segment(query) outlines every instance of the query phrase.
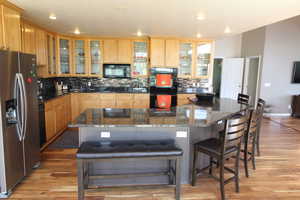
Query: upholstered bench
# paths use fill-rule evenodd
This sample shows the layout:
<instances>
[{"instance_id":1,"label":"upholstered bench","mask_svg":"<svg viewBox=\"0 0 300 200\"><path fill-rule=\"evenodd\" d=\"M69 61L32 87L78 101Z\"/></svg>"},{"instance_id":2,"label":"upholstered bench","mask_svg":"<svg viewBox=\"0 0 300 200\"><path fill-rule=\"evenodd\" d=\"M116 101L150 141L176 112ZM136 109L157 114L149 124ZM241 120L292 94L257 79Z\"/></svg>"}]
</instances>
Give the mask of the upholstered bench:
<instances>
[{"instance_id":1,"label":"upholstered bench","mask_svg":"<svg viewBox=\"0 0 300 200\"><path fill-rule=\"evenodd\" d=\"M114 141L104 142L96 141L86 142L82 143L77 153L78 175L78 200L84 200L84 194L86 189L89 189L89 183L90 179L113 178L119 178L139 176L150 176L161 175L163 174L169 176L169 184L175 184L175 194L176 200L180 199L181 158L183 153L181 149L176 146L172 140L162 140L157 141ZM164 160L168 161L168 168L165 172L152 173L154 172L136 174L138 173L124 174L111 174L93 175L89 174L88 164L92 162L105 162L115 160L129 160L127 159L160 160ZM173 160L175 168L174 170L171 163Z\"/></svg>"}]
</instances>

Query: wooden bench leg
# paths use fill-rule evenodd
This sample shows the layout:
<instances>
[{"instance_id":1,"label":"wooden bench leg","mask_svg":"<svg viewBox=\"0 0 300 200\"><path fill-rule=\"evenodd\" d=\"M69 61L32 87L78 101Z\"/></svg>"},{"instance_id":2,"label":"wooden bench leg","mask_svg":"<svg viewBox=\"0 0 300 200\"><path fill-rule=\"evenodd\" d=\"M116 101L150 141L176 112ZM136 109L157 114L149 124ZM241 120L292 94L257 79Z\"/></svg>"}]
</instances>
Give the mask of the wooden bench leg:
<instances>
[{"instance_id":1,"label":"wooden bench leg","mask_svg":"<svg viewBox=\"0 0 300 200\"><path fill-rule=\"evenodd\" d=\"M177 158L176 159L176 183L175 194L176 200L180 200L180 196L181 180L181 158L179 157Z\"/></svg>"},{"instance_id":2,"label":"wooden bench leg","mask_svg":"<svg viewBox=\"0 0 300 200\"><path fill-rule=\"evenodd\" d=\"M77 168L78 184L78 200L84 200L84 161L82 159L78 159L77 162Z\"/></svg>"}]
</instances>

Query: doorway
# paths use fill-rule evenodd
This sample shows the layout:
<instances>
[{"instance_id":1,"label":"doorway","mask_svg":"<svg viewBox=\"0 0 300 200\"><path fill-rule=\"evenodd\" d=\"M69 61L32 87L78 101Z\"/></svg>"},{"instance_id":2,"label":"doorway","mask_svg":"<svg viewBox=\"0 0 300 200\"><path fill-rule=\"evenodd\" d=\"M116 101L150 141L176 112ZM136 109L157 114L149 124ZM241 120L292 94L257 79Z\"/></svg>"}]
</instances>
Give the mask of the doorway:
<instances>
[{"instance_id":1,"label":"doorway","mask_svg":"<svg viewBox=\"0 0 300 200\"><path fill-rule=\"evenodd\" d=\"M220 97L223 98L228 98L236 100L238 96L238 94L242 92L243 80L244 62L244 58L224 58L222 62L221 84L220 91Z\"/></svg>"},{"instance_id":2,"label":"doorway","mask_svg":"<svg viewBox=\"0 0 300 200\"><path fill-rule=\"evenodd\" d=\"M245 60L244 78L243 91L244 94L248 94L251 98L250 99L250 105L256 105L257 103L257 99L259 98L260 84L260 66L261 58L260 56L257 56L253 57L247 57Z\"/></svg>"},{"instance_id":3,"label":"doorway","mask_svg":"<svg viewBox=\"0 0 300 200\"><path fill-rule=\"evenodd\" d=\"M222 66L223 59L221 58L216 58L215 60L214 58L213 75L213 91L216 97L220 97L221 83Z\"/></svg>"}]
</instances>

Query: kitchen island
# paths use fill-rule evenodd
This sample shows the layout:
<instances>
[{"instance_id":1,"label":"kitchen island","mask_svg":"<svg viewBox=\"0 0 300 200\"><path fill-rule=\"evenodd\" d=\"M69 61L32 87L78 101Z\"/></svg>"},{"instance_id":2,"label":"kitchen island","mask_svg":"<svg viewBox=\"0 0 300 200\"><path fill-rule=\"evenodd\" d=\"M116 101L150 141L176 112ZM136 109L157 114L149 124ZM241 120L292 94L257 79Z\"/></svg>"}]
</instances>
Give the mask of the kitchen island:
<instances>
[{"instance_id":1,"label":"kitchen island","mask_svg":"<svg viewBox=\"0 0 300 200\"><path fill-rule=\"evenodd\" d=\"M182 162L182 183L186 184L190 183L191 173L191 165L193 157L193 144L199 141L216 135L215 127L223 120L237 113L247 109L247 106L237 103L237 101L229 99L216 99L211 103L203 103L198 105L190 104L174 107L170 109L113 109L109 108L95 109L88 109L82 113L73 122L69 124L69 127L79 127L79 143L87 141L99 141L105 143L117 140L158 140L173 139L176 143L184 152ZM161 170L167 168L167 163L160 161L151 161L137 162L133 160L128 160L128 162L118 162L98 163L90 166L90 170L97 174L107 173L138 172L145 172ZM97 180L97 184L103 183L112 185L117 182L119 184L125 183L135 184L133 183L153 184L157 183L168 182L167 177L162 176L160 177L141 177L119 180ZM202 155L199 163L202 167L207 163L207 159Z\"/></svg>"}]
</instances>

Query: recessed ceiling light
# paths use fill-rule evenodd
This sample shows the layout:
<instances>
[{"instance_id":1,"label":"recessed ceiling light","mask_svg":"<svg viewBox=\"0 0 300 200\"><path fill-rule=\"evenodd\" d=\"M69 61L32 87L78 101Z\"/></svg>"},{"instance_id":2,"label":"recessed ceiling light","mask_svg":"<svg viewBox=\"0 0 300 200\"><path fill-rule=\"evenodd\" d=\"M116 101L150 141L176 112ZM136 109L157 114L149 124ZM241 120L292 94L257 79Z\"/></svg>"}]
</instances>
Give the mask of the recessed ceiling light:
<instances>
[{"instance_id":1,"label":"recessed ceiling light","mask_svg":"<svg viewBox=\"0 0 300 200\"><path fill-rule=\"evenodd\" d=\"M77 27L74 32L74 34L79 35L80 33L80 31Z\"/></svg>"},{"instance_id":2,"label":"recessed ceiling light","mask_svg":"<svg viewBox=\"0 0 300 200\"><path fill-rule=\"evenodd\" d=\"M56 15L52 13L52 14L49 15L49 19L54 20L56 20Z\"/></svg>"},{"instance_id":3,"label":"recessed ceiling light","mask_svg":"<svg viewBox=\"0 0 300 200\"><path fill-rule=\"evenodd\" d=\"M227 33L231 33L231 31L230 27L227 26L224 31L224 33L229 34Z\"/></svg>"},{"instance_id":4,"label":"recessed ceiling light","mask_svg":"<svg viewBox=\"0 0 300 200\"><path fill-rule=\"evenodd\" d=\"M137 36L142 36L142 32L140 31L138 31L137 34Z\"/></svg>"},{"instance_id":5,"label":"recessed ceiling light","mask_svg":"<svg viewBox=\"0 0 300 200\"><path fill-rule=\"evenodd\" d=\"M197 16L197 20L201 20L200 21L205 19L205 15L203 13L199 13Z\"/></svg>"},{"instance_id":6,"label":"recessed ceiling light","mask_svg":"<svg viewBox=\"0 0 300 200\"><path fill-rule=\"evenodd\" d=\"M202 36L199 32L197 35L197 38L201 38Z\"/></svg>"}]
</instances>

